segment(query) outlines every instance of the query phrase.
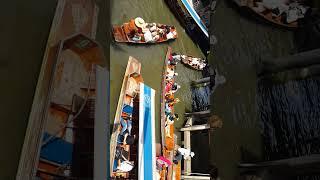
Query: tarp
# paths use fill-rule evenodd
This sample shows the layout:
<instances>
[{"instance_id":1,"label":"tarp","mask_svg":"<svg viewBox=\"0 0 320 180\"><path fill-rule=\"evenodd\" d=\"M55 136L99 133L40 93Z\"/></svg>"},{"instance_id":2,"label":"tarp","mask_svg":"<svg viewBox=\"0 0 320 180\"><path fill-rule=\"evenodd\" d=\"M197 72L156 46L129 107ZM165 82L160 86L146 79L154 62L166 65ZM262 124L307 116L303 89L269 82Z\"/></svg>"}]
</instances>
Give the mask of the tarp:
<instances>
[{"instance_id":1,"label":"tarp","mask_svg":"<svg viewBox=\"0 0 320 180\"><path fill-rule=\"evenodd\" d=\"M140 82L140 93L139 116L139 151L138 153L139 157L138 166L138 170L139 180L145 180L156 179L156 153L155 130L155 91L151 88L147 86Z\"/></svg>"}]
</instances>

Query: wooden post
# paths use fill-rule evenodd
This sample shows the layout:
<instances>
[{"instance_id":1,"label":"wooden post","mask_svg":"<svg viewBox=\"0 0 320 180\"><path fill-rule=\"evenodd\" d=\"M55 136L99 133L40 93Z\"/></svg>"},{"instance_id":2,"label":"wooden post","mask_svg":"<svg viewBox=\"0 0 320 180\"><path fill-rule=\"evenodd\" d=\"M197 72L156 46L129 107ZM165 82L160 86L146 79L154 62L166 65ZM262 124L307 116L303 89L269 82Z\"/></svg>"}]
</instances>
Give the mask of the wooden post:
<instances>
[{"instance_id":1,"label":"wooden post","mask_svg":"<svg viewBox=\"0 0 320 180\"><path fill-rule=\"evenodd\" d=\"M300 53L290 56L278 58L270 59L266 60L262 60L260 64L258 64L258 76L260 76L269 73L275 73L294 68L299 68L313 65L318 64L320 64L320 49L317 49L313 50Z\"/></svg>"},{"instance_id":2,"label":"wooden post","mask_svg":"<svg viewBox=\"0 0 320 180\"><path fill-rule=\"evenodd\" d=\"M187 149L191 149L191 132L189 131L184 131L184 148ZM191 158L187 158L189 159L185 159L184 162L184 173L187 175L191 173ZM189 120L189 123L192 127L192 118L189 118L190 122Z\"/></svg>"}]
</instances>

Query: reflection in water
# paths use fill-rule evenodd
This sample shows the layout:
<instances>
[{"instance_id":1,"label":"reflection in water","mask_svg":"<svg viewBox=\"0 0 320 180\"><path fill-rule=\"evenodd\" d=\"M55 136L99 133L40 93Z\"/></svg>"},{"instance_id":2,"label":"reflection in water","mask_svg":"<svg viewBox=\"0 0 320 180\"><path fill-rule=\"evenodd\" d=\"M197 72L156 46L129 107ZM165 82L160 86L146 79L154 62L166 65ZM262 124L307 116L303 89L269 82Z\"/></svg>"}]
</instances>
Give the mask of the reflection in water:
<instances>
[{"instance_id":1,"label":"reflection in water","mask_svg":"<svg viewBox=\"0 0 320 180\"><path fill-rule=\"evenodd\" d=\"M320 98L319 94L320 90L320 79L304 79L306 80L292 81L278 85L266 86L266 83L262 80L258 81L257 100L259 110L258 113L258 117L261 121L261 132L264 139L264 144L266 159L270 160L300 156L320 153L320 130L319 132L320 124L319 118L320 114ZM320 177L313 177L305 178L300 179L320 179Z\"/></svg>"}]
</instances>

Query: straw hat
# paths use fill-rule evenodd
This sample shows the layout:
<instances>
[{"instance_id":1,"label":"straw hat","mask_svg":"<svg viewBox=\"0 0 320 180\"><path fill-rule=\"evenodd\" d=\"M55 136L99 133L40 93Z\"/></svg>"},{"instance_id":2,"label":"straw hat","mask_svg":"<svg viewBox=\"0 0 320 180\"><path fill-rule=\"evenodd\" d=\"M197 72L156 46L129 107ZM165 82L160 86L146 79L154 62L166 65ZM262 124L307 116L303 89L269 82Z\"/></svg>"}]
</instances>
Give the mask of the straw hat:
<instances>
[{"instance_id":1,"label":"straw hat","mask_svg":"<svg viewBox=\"0 0 320 180\"><path fill-rule=\"evenodd\" d=\"M135 17L135 25L140 28L143 28L145 26L145 22L141 17L137 17L136 19Z\"/></svg>"}]
</instances>

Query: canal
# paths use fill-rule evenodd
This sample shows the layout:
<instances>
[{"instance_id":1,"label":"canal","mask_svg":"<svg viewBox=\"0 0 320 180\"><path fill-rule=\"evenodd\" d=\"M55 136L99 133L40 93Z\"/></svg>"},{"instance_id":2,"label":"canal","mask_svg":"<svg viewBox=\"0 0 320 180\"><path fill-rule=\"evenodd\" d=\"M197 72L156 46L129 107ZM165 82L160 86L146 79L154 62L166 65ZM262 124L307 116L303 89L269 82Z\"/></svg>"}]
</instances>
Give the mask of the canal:
<instances>
[{"instance_id":1,"label":"canal","mask_svg":"<svg viewBox=\"0 0 320 180\"><path fill-rule=\"evenodd\" d=\"M133 56L141 62L142 66L142 74L145 84L156 90L156 114L157 134L157 141L160 142L160 99L162 75L164 60L168 46L172 47L173 51L183 54L188 54L199 57L204 57L200 49L191 40L167 6L164 1L137 0L123 1L112 0L111 3L111 24L119 25L124 22L128 22L131 18L142 17L147 22L156 22L176 26L178 33L178 38L173 41L160 44L148 45L132 45L124 43L119 43L111 42L110 47L111 84L110 103L110 110L111 124L113 122L122 82L129 56ZM191 110L191 99L190 82L201 77L201 73L190 69L179 63L177 67L178 76L176 82L181 85L181 89L175 95L182 101L175 106L175 111L180 115L179 121L176 122L175 127L181 127L184 121L183 115L186 110ZM180 135L177 139L180 140Z\"/></svg>"}]
</instances>

